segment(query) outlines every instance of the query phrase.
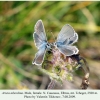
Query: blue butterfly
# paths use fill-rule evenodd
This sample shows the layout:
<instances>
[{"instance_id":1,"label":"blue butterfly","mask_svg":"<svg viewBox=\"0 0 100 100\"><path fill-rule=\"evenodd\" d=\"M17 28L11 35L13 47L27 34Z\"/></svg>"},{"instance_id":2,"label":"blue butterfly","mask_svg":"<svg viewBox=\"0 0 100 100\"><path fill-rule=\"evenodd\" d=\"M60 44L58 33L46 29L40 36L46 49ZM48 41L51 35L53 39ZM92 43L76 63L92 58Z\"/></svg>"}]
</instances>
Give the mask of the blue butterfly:
<instances>
[{"instance_id":1,"label":"blue butterfly","mask_svg":"<svg viewBox=\"0 0 100 100\"><path fill-rule=\"evenodd\" d=\"M35 25L34 31L35 29L35 31L33 35L35 44L38 49L38 52L36 53L34 61L31 63L37 65L41 65L43 62L46 51L46 50L50 50L52 47L52 45L53 45L58 48L60 52L66 56L70 56L78 53L79 50L78 49L76 46L72 46L76 41L77 43L78 37L78 35L74 30L69 24L64 25L59 34L58 35L56 42L52 44L50 43L47 42L46 34L45 31L44 26L42 20L38 20L36 24Z\"/></svg>"},{"instance_id":2,"label":"blue butterfly","mask_svg":"<svg viewBox=\"0 0 100 100\"><path fill-rule=\"evenodd\" d=\"M66 26L65 24L58 35L57 39L55 43L55 45L59 50L60 52L66 56L70 56L78 53L79 51L77 47L76 46L72 46L76 41L77 43L78 37L78 35L74 30L69 24L66 24Z\"/></svg>"},{"instance_id":3,"label":"blue butterfly","mask_svg":"<svg viewBox=\"0 0 100 100\"><path fill-rule=\"evenodd\" d=\"M34 61L31 63L37 65L41 65L44 59L44 57L46 50L50 50L51 48L51 44L47 42L47 40L44 27L42 20L38 20L36 24L35 25L34 29L35 31L33 35L35 44L38 49L38 52L36 53Z\"/></svg>"}]
</instances>

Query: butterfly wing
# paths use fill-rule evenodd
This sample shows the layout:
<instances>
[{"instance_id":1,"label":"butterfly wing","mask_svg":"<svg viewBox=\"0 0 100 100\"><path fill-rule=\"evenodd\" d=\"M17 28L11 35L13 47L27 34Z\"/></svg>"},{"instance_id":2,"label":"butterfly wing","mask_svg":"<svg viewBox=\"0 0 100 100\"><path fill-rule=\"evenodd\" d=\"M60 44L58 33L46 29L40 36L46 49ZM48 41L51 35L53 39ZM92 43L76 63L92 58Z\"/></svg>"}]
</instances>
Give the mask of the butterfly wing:
<instances>
[{"instance_id":1,"label":"butterfly wing","mask_svg":"<svg viewBox=\"0 0 100 100\"><path fill-rule=\"evenodd\" d=\"M44 26L42 22L42 20L38 20L36 24L34 29L35 31L33 35L35 44L38 49L38 52L36 53L34 61L33 60L32 64L41 65L44 59L45 52L46 50L47 40L45 32Z\"/></svg>"},{"instance_id":2,"label":"butterfly wing","mask_svg":"<svg viewBox=\"0 0 100 100\"><path fill-rule=\"evenodd\" d=\"M66 26L65 24L58 35L57 40L57 42L62 42L62 43L66 40L74 36L74 31L72 27L68 24L66 24Z\"/></svg>"},{"instance_id":3,"label":"butterfly wing","mask_svg":"<svg viewBox=\"0 0 100 100\"><path fill-rule=\"evenodd\" d=\"M47 42L47 40L44 27L42 20L38 20L36 24L35 25L34 31L35 29L35 31L33 35L34 41L37 48L39 49L41 45L42 44Z\"/></svg>"},{"instance_id":4,"label":"butterfly wing","mask_svg":"<svg viewBox=\"0 0 100 100\"><path fill-rule=\"evenodd\" d=\"M33 64L37 65L41 65L44 59L45 52L46 52L45 48L40 48L42 49L39 49L35 56L35 58L32 63Z\"/></svg>"},{"instance_id":5,"label":"butterfly wing","mask_svg":"<svg viewBox=\"0 0 100 100\"><path fill-rule=\"evenodd\" d=\"M72 45L74 43L78 41L78 34L76 33L74 33L74 36L68 39L68 45Z\"/></svg>"},{"instance_id":6,"label":"butterfly wing","mask_svg":"<svg viewBox=\"0 0 100 100\"><path fill-rule=\"evenodd\" d=\"M61 53L67 56L70 56L74 54L77 54L79 50L78 49L76 46L70 46L62 45L58 45L58 49L59 49Z\"/></svg>"},{"instance_id":7,"label":"butterfly wing","mask_svg":"<svg viewBox=\"0 0 100 100\"><path fill-rule=\"evenodd\" d=\"M70 25L66 24L65 27L64 25L60 32L57 38L57 42L56 43L57 47L60 51L61 53L67 56L70 56L74 54L77 54L79 50L78 51L77 47L73 46L70 46L78 40L78 36L76 32L74 30Z\"/></svg>"}]
</instances>

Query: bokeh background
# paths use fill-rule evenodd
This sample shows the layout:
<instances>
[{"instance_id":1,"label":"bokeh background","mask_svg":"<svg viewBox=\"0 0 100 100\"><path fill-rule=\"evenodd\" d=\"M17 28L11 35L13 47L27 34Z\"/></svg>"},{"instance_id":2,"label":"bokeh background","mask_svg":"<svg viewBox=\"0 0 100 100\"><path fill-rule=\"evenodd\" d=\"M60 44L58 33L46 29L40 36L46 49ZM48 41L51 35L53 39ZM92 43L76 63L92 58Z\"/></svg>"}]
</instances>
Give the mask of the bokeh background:
<instances>
[{"instance_id":1,"label":"bokeh background","mask_svg":"<svg viewBox=\"0 0 100 100\"><path fill-rule=\"evenodd\" d=\"M78 34L79 36L79 40L76 44L80 51L80 55L84 57L87 61L90 68L90 85L88 89L100 89L100 2L98 1L95 2L91 1L78 2L76 1L68 1L60 2L62 1L57 2L49 1L40 2L32 1L28 2L28 1L23 2L21 1L17 2L11 1L7 1L9 2L0 2L0 89L45 89L50 81L49 77L45 74L40 71L37 66L33 66L32 64L32 60L34 59L35 54L37 51L37 49L34 44L33 38L34 26L37 20L42 19L45 27L48 40L49 41L54 41L52 34L52 32L56 38L58 36L57 35L61 29L65 24L70 24L75 30ZM55 89L80 89L81 79L80 75L75 75L74 78L75 80L72 82L65 81L63 85L56 83Z\"/></svg>"}]
</instances>

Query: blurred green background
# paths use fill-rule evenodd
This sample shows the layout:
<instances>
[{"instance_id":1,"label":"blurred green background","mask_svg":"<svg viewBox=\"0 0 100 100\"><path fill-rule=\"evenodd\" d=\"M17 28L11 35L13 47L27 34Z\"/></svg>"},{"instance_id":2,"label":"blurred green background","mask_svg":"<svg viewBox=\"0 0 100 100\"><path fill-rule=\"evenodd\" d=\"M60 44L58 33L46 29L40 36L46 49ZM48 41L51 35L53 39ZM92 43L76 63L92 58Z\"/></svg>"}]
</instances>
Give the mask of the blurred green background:
<instances>
[{"instance_id":1,"label":"blurred green background","mask_svg":"<svg viewBox=\"0 0 100 100\"><path fill-rule=\"evenodd\" d=\"M42 19L43 22L45 27L48 40L49 41L55 41L53 40L51 32L53 33L56 38L58 36L57 35L61 29L65 24L70 24L75 30L78 34L79 36L79 40L76 44L80 51L81 56L82 56L87 59L90 70L91 71L90 76L90 85L88 89L100 89L100 2L87 1L81 2L72 1L60 2L62 1L57 2L49 1L41 2L29 1L31 2L26 1L24 2L20 1L18 2L10 1L8 2L0 2L0 89L45 89L48 84L50 81L49 77L40 71L37 67L32 65L32 61L37 51L37 49L34 44L33 38L34 26L37 20ZM56 83L56 89L79 89L80 87L81 82L81 78L79 75L75 75L77 76L74 76L74 82L66 82L66 80L62 86L58 83Z\"/></svg>"}]
</instances>

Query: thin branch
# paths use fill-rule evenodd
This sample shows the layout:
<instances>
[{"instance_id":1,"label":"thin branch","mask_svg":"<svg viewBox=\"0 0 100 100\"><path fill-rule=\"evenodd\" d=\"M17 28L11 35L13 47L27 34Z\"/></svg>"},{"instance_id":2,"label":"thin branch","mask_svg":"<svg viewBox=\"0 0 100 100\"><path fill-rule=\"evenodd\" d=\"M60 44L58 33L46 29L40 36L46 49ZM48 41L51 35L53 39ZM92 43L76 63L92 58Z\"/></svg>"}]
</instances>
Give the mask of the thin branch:
<instances>
[{"instance_id":1,"label":"thin branch","mask_svg":"<svg viewBox=\"0 0 100 100\"><path fill-rule=\"evenodd\" d=\"M47 89L54 89L55 85L55 81L51 79L51 81L48 86Z\"/></svg>"}]
</instances>

